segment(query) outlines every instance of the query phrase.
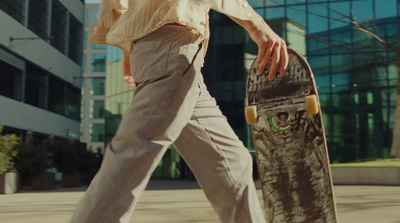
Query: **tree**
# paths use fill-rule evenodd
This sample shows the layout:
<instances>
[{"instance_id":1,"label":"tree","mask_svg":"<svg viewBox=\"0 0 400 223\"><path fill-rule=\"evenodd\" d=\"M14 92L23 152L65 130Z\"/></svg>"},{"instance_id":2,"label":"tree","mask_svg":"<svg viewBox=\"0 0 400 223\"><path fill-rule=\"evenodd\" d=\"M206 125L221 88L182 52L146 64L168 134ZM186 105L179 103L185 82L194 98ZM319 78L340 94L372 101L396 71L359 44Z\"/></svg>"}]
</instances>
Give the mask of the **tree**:
<instances>
[{"instance_id":1,"label":"tree","mask_svg":"<svg viewBox=\"0 0 400 223\"><path fill-rule=\"evenodd\" d=\"M14 165L13 159L17 156L17 152L14 148L19 142L19 138L14 134L7 134L3 135L1 134L3 130L3 126L0 125L0 174L11 171L16 171Z\"/></svg>"}]
</instances>

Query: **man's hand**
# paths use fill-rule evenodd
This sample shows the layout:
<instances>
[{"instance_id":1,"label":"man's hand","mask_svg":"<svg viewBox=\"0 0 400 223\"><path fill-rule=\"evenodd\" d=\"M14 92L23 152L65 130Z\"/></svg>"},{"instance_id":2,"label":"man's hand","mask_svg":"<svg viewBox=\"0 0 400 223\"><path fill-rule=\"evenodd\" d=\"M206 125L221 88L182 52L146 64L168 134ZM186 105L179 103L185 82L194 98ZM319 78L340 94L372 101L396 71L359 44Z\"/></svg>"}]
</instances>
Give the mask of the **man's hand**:
<instances>
[{"instance_id":1,"label":"man's hand","mask_svg":"<svg viewBox=\"0 0 400 223\"><path fill-rule=\"evenodd\" d=\"M287 47L285 41L280 37L265 23L265 24L260 27L256 27L248 32L252 39L258 46L258 53L256 62L259 63L259 68L258 73L262 75L268 63L270 63L269 80L272 81L275 77L279 67L279 72L281 76L285 75L288 66L289 60L287 51Z\"/></svg>"},{"instance_id":2,"label":"man's hand","mask_svg":"<svg viewBox=\"0 0 400 223\"><path fill-rule=\"evenodd\" d=\"M123 80L128 83L129 86L132 87L136 87L136 85L130 71L130 57L129 53L124 51L123 54L122 62L123 66Z\"/></svg>"},{"instance_id":3,"label":"man's hand","mask_svg":"<svg viewBox=\"0 0 400 223\"><path fill-rule=\"evenodd\" d=\"M254 9L250 9L251 15L252 20L242 20L237 18L231 17L230 18L241 26L247 30L251 38L258 46L258 54L256 62L259 63L259 68L258 73L260 74L264 73L264 71L268 63L270 63L269 80L272 81L275 77L279 67L280 76L285 75L288 65L289 61L289 57L287 51L287 47L285 41L275 33L259 14L254 11Z\"/></svg>"}]
</instances>

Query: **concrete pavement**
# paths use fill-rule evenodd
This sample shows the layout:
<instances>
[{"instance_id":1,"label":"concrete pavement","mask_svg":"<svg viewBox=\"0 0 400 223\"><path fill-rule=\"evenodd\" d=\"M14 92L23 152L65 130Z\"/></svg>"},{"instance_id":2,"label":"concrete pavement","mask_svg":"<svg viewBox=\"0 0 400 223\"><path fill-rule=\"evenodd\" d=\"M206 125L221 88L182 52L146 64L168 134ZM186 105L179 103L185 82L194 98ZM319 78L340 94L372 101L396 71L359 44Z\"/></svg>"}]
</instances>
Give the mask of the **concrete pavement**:
<instances>
[{"instance_id":1,"label":"concrete pavement","mask_svg":"<svg viewBox=\"0 0 400 223\"><path fill-rule=\"evenodd\" d=\"M211 206L198 186L196 182L190 181L160 180L152 180L139 202L130 222L141 223L160 223L164 222L185 223L220 223ZM0 195L0 223L61 223L68 222L77 203L82 196L86 188L82 187L80 188L59 189L48 191L23 191L17 194L5 195ZM396 186L335 186L335 194L339 215L339 219L341 223L400 223L400 187ZM261 190L258 191L261 200Z\"/></svg>"}]
</instances>

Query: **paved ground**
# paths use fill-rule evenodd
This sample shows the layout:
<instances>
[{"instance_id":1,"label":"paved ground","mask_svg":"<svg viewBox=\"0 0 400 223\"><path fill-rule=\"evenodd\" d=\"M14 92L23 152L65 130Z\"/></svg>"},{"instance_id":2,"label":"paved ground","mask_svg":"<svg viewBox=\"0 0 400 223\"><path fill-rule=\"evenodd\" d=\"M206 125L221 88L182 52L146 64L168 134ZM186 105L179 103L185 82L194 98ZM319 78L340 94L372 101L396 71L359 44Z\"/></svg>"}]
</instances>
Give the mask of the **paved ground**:
<instances>
[{"instance_id":1,"label":"paved ground","mask_svg":"<svg viewBox=\"0 0 400 223\"><path fill-rule=\"evenodd\" d=\"M196 183L191 181L175 181L153 180L139 202L130 222L141 223L215 223L219 223L218 219L202 192L198 187ZM0 195L0 223L63 223L69 220L76 204L83 195L85 188L74 188L72 189L60 189L48 191L23 191L20 193L9 195ZM339 214L340 223L400 223L400 187L380 186L335 186L336 198ZM262 191L258 191L260 196Z\"/></svg>"}]
</instances>

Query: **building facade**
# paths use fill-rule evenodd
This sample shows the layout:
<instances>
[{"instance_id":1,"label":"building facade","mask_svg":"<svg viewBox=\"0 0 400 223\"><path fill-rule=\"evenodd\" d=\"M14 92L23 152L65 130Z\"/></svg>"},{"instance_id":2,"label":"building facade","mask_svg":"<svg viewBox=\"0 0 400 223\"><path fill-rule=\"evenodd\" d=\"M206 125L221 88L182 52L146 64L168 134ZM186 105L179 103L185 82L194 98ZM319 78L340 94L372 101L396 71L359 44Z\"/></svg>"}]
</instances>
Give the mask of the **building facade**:
<instances>
[{"instance_id":1,"label":"building facade","mask_svg":"<svg viewBox=\"0 0 400 223\"><path fill-rule=\"evenodd\" d=\"M79 139L81 97L80 90L80 83L74 78L81 76L83 22L84 0L1 0L0 5L0 124L4 126L6 133L14 133L23 138L34 136L37 145L43 148L47 139L57 137Z\"/></svg>"},{"instance_id":2,"label":"building facade","mask_svg":"<svg viewBox=\"0 0 400 223\"><path fill-rule=\"evenodd\" d=\"M390 44L398 45L399 25L399 6L397 0L385 0L385 4L380 4L380 0L248 0L249 4L268 22L279 35L286 40L289 47L294 49L305 56L313 69L319 91L331 162L347 162L363 159L388 157L393 132L396 97L397 71L395 52L365 33L356 29L354 25L355 19L368 29L374 32ZM210 92L216 99L218 104L237 134L254 155L253 146L249 128L244 119L246 73L257 54L257 47L244 30L224 15L211 11L210 18L211 38L203 72L204 78ZM106 141L110 141L115 132L124 111L129 105L133 92L120 80L121 70L121 52L115 48L112 52L107 51L106 105ZM172 149L167 152L155 173L159 177L182 177L187 178L191 176L183 160Z\"/></svg>"},{"instance_id":3,"label":"building facade","mask_svg":"<svg viewBox=\"0 0 400 223\"><path fill-rule=\"evenodd\" d=\"M82 86L81 133L81 141L87 143L88 149L96 150L99 149L103 150L104 148L105 112L104 108L105 100L105 87L106 65L106 58L107 46L91 43L89 37L91 28L97 21L97 17L99 4L85 4L84 23L83 49L82 68L83 74L80 79Z\"/></svg>"},{"instance_id":4,"label":"building facade","mask_svg":"<svg viewBox=\"0 0 400 223\"><path fill-rule=\"evenodd\" d=\"M365 28L375 33L388 43L397 46L399 39L399 6L397 0L385 0L384 4L376 0L249 0L250 5L272 26L275 31L287 41L288 46L297 50L307 58L313 70L319 91L331 162L345 162L364 159L387 157L391 146L395 114L397 79L396 52L355 27L354 22L358 21ZM249 66L257 53L257 48L245 32L225 16L211 12L211 43L204 71L205 79L211 92L216 98L222 110L241 139L246 142L248 147L252 150L251 138L243 116L245 92L245 77Z\"/></svg>"}]
</instances>

